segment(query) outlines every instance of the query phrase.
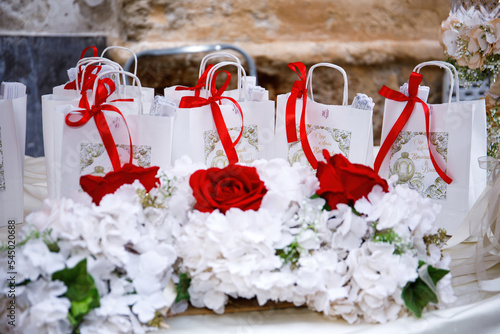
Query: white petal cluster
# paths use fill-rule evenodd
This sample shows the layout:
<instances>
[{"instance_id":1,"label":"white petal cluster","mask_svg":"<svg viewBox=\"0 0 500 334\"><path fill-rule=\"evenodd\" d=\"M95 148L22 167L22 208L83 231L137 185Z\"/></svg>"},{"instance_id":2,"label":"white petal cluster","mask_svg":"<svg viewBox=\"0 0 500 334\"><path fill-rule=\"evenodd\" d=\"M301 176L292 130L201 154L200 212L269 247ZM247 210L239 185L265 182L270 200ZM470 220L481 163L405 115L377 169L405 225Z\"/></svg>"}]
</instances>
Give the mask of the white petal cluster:
<instances>
[{"instance_id":1,"label":"white petal cluster","mask_svg":"<svg viewBox=\"0 0 500 334\"><path fill-rule=\"evenodd\" d=\"M340 316L351 323L359 321L383 323L407 314L400 294L407 283L416 280L419 259L440 268L448 268L438 247L427 247L422 237L438 232L433 223L440 208L406 187L397 187L386 193L376 185L368 197L357 201L354 211L350 206L341 204L332 212L322 210L325 203L322 198L310 199L320 185L311 170L297 165L291 167L283 160L255 161L255 166L268 191L258 211L244 211L234 208L223 214L217 211L210 213L190 211L186 221L182 223L176 243L181 262L180 270L188 273L192 279L189 291L192 304L197 307L206 307L222 314L229 297L251 298L256 297L261 305L270 300L291 302L297 305L306 305L329 316ZM398 245L373 240L374 233L391 229L398 237ZM438 287L438 292L445 302L453 301L453 296L448 275ZM291 250L291 244L299 254L295 263L290 263L280 252Z\"/></svg>"},{"instance_id":2,"label":"white petal cluster","mask_svg":"<svg viewBox=\"0 0 500 334\"><path fill-rule=\"evenodd\" d=\"M33 290L41 284L65 286L61 281L50 281L51 274L66 267L72 268L83 259L87 258L87 270L94 280L101 299L101 307L93 310L86 317L80 328L81 333L138 333L146 331L142 325L153 319L158 311L170 306L173 301L165 298L163 291L173 277L173 265L177 258L172 236L173 225L167 218L167 210L151 207L143 208L138 192L144 187L137 181L132 185L124 185L114 194L105 196L99 206L77 203L67 199L46 202L43 209L30 215L27 219L30 229L34 228L39 231L50 230L50 239L57 242L60 252L51 252L42 238L31 239L23 246L18 248L19 271L23 277L18 276L20 280L28 279L32 281L22 292L18 290L17 298L26 296L26 307L19 316L21 320L35 315L39 318L26 322L43 328L42 320L53 326L67 323L67 315L70 304L67 298L57 297L64 294L65 290L60 290L46 301L54 306L48 307L37 302L41 289ZM29 328L20 333L32 333L39 331ZM50 291L50 287L44 287L45 291ZM69 330L58 331L63 334Z\"/></svg>"}]
</instances>

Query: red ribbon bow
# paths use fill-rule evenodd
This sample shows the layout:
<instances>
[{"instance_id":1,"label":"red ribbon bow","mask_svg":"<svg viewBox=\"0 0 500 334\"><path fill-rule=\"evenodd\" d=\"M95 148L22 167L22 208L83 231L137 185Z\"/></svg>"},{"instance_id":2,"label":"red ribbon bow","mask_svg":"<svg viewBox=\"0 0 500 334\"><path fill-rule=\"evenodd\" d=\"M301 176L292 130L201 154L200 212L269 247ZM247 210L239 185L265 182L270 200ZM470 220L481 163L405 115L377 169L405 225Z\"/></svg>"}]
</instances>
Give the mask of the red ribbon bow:
<instances>
[{"instance_id":1,"label":"red ribbon bow","mask_svg":"<svg viewBox=\"0 0 500 334\"><path fill-rule=\"evenodd\" d=\"M82 74L82 64L78 68L77 78L74 80L65 84L64 89L69 90L77 90L77 82L81 82L83 75L84 80L81 88L81 92L91 89L94 83L96 77L102 66L91 65L86 67ZM84 49L81 54L80 60L83 59L88 50L92 49L93 53L92 57L98 57L98 51L95 46L91 46ZM97 69L96 73L93 73L95 69Z\"/></svg>"},{"instance_id":2,"label":"red ribbon bow","mask_svg":"<svg viewBox=\"0 0 500 334\"><path fill-rule=\"evenodd\" d=\"M226 73L226 80L222 87L217 90L216 85L216 81L217 75L221 72L218 72L213 76L211 88L211 97L207 98L203 98L199 96L185 96L180 101L179 108L194 108L209 105L211 106L212 115L222 144L230 165L231 164L236 164L239 160L235 148L241 137L243 132L243 114L240 106L237 101L230 97L222 96L223 93L227 88L230 82L231 77L230 73L226 71L221 71ZM240 113L242 120L242 126L239 135L236 140L232 142L220 108L217 102L221 103L224 98L230 101L236 106Z\"/></svg>"},{"instance_id":3,"label":"red ribbon bow","mask_svg":"<svg viewBox=\"0 0 500 334\"><path fill-rule=\"evenodd\" d=\"M112 135L102 110L113 111L119 114L123 119L128 132L128 126L124 116L117 107L106 103L107 99L115 90L115 86L114 81L108 78L105 78L98 81L94 104L91 108L87 98L87 94L83 94L80 100L79 105L80 110L75 110L83 116L80 119L73 121L69 118L74 114L70 113L66 115L65 121L68 126L75 127L83 126L92 118L94 118L95 123L102 140L112 164L114 170L118 170L121 168L121 164L115 142ZM132 163L133 151L131 136L129 132L130 152L130 156L129 163ZM130 100L115 100L111 102L120 101L134 101L129 99Z\"/></svg>"},{"instance_id":4,"label":"red ribbon bow","mask_svg":"<svg viewBox=\"0 0 500 334\"><path fill-rule=\"evenodd\" d=\"M306 81L307 73L305 65L299 61L288 65L290 69L299 75L300 79L294 82L291 93L287 101L286 110L286 130L288 143L297 141L295 112L296 108L296 101L298 98L302 98L302 109L299 128L300 142L305 155L313 169L317 169L318 162L312 150L308 140L305 119L307 100L307 85Z\"/></svg>"},{"instance_id":5,"label":"red ribbon bow","mask_svg":"<svg viewBox=\"0 0 500 334\"><path fill-rule=\"evenodd\" d=\"M400 102L407 102L406 106L383 142L375 160L374 166L374 170L378 173L382 163L400 132L401 132L409 119L414 109L416 103L421 103L424 111L426 127L426 135L430 158L435 169L439 176L449 185L453 180L440 168L435 159L431 150L430 137L430 114L428 105L417 97L419 85L422 80L422 75L418 73L412 72L410 76L408 87L409 87L409 97L400 92L396 91L384 86L380 89L379 94L386 98Z\"/></svg>"},{"instance_id":6,"label":"red ribbon bow","mask_svg":"<svg viewBox=\"0 0 500 334\"><path fill-rule=\"evenodd\" d=\"M203 73L198 80L197 84L193 87L188 87L178 86L174 89L177 91L189 90L190 91L195 91L195 96L198 97L200 96L201 89L205 87L206 84L209 71L213 68L213 64L209 64L205 71Z\"/></svg>"}]
</instances>

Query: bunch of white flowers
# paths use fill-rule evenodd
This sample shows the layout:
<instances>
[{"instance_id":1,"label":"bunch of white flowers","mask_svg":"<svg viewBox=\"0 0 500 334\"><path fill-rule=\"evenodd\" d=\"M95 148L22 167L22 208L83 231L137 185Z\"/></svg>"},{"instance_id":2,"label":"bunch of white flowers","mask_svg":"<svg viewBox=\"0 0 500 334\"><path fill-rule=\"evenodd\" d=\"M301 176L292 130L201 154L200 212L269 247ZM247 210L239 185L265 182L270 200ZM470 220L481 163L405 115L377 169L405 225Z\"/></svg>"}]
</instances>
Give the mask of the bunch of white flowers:
<instances>
[{"instance_id":1,"label":"bunch of white flowers","mask_svg":"<svg viewBox=\"0 0 500 334\"><path fill-rule=\"evenodd\" d=\"M28 216L26 229L27 238L24 245L17 246L17 283L22 283L16 290L17 312L19 323L15 328L16 332L23 333L45 332L50 333L70 333L72 328L67 316L72 303L65 295L68 289L64 283L52 277L56 272L76 266L85 258L88 272L92 278L98 291L100 307L91 309L78 326L81 333L145 333L147 323L157 317L157 312L171 305L175 296L168 283L173 279L173 265L177 258L177 254L173 246L172 231L173 226L166 218L167 211L159 207L144 207L141 192L146 196L141 184L137 182L132 185L124 185L115 193L104 197L99 206L87 203L76 203L68 199L46 202L43 209ZM7 290L6 279L2 270L2 292ZM0 332L7 332L7 328L0 328ZM161 198L160 188L156 195Z\"/></svg>"},{"instance_id":2,"label":"bunch of white flowers","mask_svg":"<svg viewBox=\"0 0 500 334\"><path fill-rule=\"evenodd\" d=\"M386 192L378 185L353 205L339 204L329 212L324 199L315 195L321 183L310 167L298 165L290 166L286 160L255 161L252 165L266 188L258 208L244 211L234 206L225 211L202 212L194 209L196 200L190 185L190 177L195 171L206 168L187 159L179 159L174 167L160 172L161 186L147 193L138 181L103 197L99 206L89 203L77 203L71 200L47 201L43 209L28 216L25 241L17 249L18 270L16 298L19 325L15 329L21 333L32 333L41 330L52 333L69 333L77 325L81 333L143 333L159 325L169 309L174 313L183 311L187 307L186 298L194 307L205 307L222 314L229 298L256 298L261 306L269 301L290 302L298 306L303 305L332 317L341 317L352 323L361 321L384 323L409 313L403 295L412 292L410 284L427 284L441 302L452 302L454 298L449 275L443 270L437 280L431 273L449 267L449 258L443 257L438 244L431 242L439 232L433 224L439 208L413 190L400 186ZM64 278L68 271L83 270L77 274L97 292L84 314L74 314L71 283ZM8 290L6 273L1 271L2 294Z\"/></svg>"},{"instance_id":3,"label":"bunch of white flowers","mask_svg":"<svg viewBox=\"0 0 500 334\"><path fill-rule=\"evenodd\" d=\"M298 306L306 304L312 309L330 316L340 316L351 323L363 320L367 322L388 322L408 313L401 295L404 287L418 278L419 260L438 268L446 268L450 259L442 259L439 247L424 243L424 237L439 233L433 224L439 208L416 192L404 187L392 188L387 194L377 185L368 196L357 201L354 208L340 203L334 211L324 211L325 200L313 196L319 185L316 175L308 167L297 165L291 166L283 160L254 162L260 178L268 190L258 211L244 211L233 207L223 214L217 210L210 213L194 210L189 212L176 237L176 247L181 260L179 270L192 277L189 289L190 301L195 307L206 307L222 314L229 297L256 298L261 306L269 301L291 302ZM450 303L454 298L448 278L438 284L436 293Z\"/></svg>"}]
</instances>

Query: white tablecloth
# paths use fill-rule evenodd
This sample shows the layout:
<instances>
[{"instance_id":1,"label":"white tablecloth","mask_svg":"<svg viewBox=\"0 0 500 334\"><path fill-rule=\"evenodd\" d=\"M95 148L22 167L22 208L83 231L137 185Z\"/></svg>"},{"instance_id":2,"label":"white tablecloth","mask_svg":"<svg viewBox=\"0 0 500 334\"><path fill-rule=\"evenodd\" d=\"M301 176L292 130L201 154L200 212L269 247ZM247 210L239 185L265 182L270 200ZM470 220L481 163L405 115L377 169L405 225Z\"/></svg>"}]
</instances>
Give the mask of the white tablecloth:
<instances>
[{"instance_id":1,"label":"white tablecloth","mask_svg":"<svg viewBox=\"0 0 500 334\"><path fill-rule=\"evenodd\" d=\"M322 315L305 309L291 309L237 313L222 315L211 315L179 316L167 319L170 329L158 333L165 334L191 334L195 333L212 334L251 334L255 333L264 334L350 334L354 333L359 334L451 334L500 334L500 294L479 302L443 310L433 311L425 313L421 319L410 317L384 324L372 325L365 324L351 325L341 320L329 320Z\"/></svg>"},{"instance_id":2,"label":"white tablecloth","mask_svg":"<svg viewBox=\"0 0 500 334\"><path fill-rule=\"evenodd\" d=\"M450 333L459 334L500 334L500 294L479 291L477 281L454 283L454 289L458 299L456 303L451 308L426 312L420 320L413 317L403 318L386 324L372 325L363 324L351 325L342 320L327 319L321 314L303 308L297 309L292 308L286 309L235 313L222 315L183 315L166 319L170 329L157 332L163 334L193 334L197 333L210 334L250 334L254 333L285 334L306 334L311 333L318 334L325 333L332 334L359 333L382 334L446 334ZM47 188L44 158L35 158L27 157L25 161L25 183L24 188L25 214L40 208L47 195ZM446 250L453 258L463 256L464 252L473 254L474 244L465 242ZM0 240L5 240L6 234L4 229L0 229Z\"/></svg>"}]
</instances>

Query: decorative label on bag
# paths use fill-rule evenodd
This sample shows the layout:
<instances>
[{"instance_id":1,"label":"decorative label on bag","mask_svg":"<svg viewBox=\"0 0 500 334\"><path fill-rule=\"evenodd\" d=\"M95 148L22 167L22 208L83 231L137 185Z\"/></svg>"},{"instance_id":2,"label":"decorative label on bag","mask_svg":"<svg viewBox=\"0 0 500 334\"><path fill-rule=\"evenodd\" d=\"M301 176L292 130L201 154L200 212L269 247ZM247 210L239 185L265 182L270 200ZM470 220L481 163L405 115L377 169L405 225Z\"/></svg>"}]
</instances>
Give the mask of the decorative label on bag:
<instances>
[{"instance_id":1,"label":"decorative label on bag","mask_svg":"<svg viewBox=\"0 0 500 334\"><path fill-rule=\"evenodd\" d=\"M318 158L322 157L322 152L324 148L332 155L340 153L349 159L349 154L351 142L351 132L349 131L336 129L324 126L306 124L307 136L312 150L315 156ZM295 162L299 162L302 164L309 164L303 150L300 141L292 143L288 143L288 161L292 166ZM297 128L297 136L300 137L298 126Z\"/></svg>"},{"instance_id":2,"label":"decorative label on bag","mask_svg":"<svg viewBox=\"0 0 500 334\"><path fill-rule=\"evenodd\" d=\"M439 177L430 159L426 136L426 132L420 132L402 131L396 139L391 149L391 154L389 162L389 176L398 175L398 184L408 184L409 187L416 190L424 197L441 200L445 200L447 195L447 185L441 177ZM446 166L448 150L448 132L430 132L430 143L435 147L438 154L443 158L445 165L440 167L446 172Z\"/></svg>"},{"instance_id":3,"label":"decorative label on bag","mask_svg":"<svg viewBox=\"0 0 500 334\"><path fill-rule=\"evenodd\" d=\"M0 129L0 192L2 192L6 190L5 179L4 160L3 155L2 142L1 131L1 127Z\"/></svg>"},{"instance_id":4,"label":"decorative label on bag","mask_svg":"<svg viewBox=\"0 0 500 334\"><path fill-rule=\"evenodd\" d=\"M81 143L80 148L80 175L87 175L89 174L99 176L103 176L112 170L112 166L103 143ZM147 145L133 145L133 164L143 167L151 167L151 146ZM122 164L129 162L130 152L130 146L125 144L116 145L120 159Z\"/></svg>"},{"instance_id":5,"label":"decorative label on bag","mask_svg":"<svg viewBox=\"0 0 500 334\"><path fill-rule=\"evenodd\" d=\"M258 125L249 125L247 126L243 126L243 132L239 142L235 147L238 157L240 163L250 163L257 159L259 151L258 144ZM229 164L228 160L218 134L216 130L204 131L205 151L205 162L207 166L222 168ZM228 128L228 131L232 141L233 141L238 137L241 127L235 127L233 128Z\"/></svg>"}]
</instances>

